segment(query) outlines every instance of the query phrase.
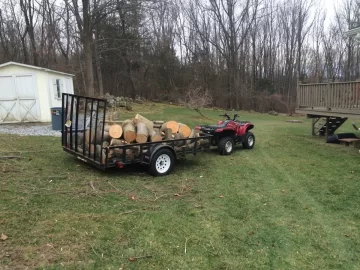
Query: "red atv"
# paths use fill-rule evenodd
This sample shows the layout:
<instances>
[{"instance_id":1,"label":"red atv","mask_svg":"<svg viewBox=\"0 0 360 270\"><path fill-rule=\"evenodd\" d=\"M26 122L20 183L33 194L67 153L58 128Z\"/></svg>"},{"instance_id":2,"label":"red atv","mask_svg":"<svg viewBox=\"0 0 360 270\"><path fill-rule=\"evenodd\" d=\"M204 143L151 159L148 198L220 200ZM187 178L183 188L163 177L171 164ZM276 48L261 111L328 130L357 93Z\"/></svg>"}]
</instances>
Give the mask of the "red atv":
<instances>
[{"instance_id":1,"label":"red atv","mask_svg":"<svg viewBox=\"0 0 360 270\"><path fill-rule=\"evenodd\" d=\"M227 118L223 121L219 121L217 125L200 125L195 128L203 133L213 135L211 142L213 146L217 146L220 154L225 155L230 155L232 152L235 144L242 144L243 148L248 149L253 149L255 142L255 138L254 134L250 131L255 127L251 122L245 121L235 120L239 117L238 114L234 114L233 120L226 112L225 115L219 115Z\"/></svg>"}]
</instances>

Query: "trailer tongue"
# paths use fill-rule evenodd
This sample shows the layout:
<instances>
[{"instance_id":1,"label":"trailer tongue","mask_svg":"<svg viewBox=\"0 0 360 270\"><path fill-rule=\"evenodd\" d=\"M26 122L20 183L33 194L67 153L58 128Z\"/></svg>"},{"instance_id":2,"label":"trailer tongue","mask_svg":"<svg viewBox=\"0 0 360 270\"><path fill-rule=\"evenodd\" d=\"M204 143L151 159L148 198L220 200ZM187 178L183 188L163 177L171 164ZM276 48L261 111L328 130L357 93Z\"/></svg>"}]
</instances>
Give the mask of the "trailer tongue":
<instances>
[{"instance_id":1,"label":"trailer tongue","mask_svg":"<svg viewBox=\"0 0 360 270\"><path fill-rule=\"evenodd\" d=\"M166 139L156 142L134 143L128 143L121 145L112 145L104 139L105 126L106 120L106 100L101 99L63 93L62 98L62 109L63 113L62 122L62 144L63 150L83 161L103 170L113 167L123 168L125 165L137 163L148 166L150 175L160 176L169 174L173 168L175 159L187 154L191 154L195 155L199 152L210 150L211 140L212 135L200 134L192 138L176 139Z\"/></svg>"}]
</instances>

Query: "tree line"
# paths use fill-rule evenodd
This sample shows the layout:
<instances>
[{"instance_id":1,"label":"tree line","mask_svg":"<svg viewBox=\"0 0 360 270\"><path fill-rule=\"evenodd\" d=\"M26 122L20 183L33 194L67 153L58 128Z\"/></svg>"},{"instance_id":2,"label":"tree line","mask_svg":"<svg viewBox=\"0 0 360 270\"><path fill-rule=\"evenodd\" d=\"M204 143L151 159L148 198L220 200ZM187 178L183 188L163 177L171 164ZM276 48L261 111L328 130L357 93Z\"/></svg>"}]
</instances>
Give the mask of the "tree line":
<instances>
[{"instance_id":1,"label":"tree line","mask_svg":"<svg viewBox=\"0 0 360 270\"><path fill-rule=\"evenodd\" d=\"M45 67L75 74L76 93L101 97L105 93L133 97L139 96L150 100L169 101L180 101L184 97L211 96L211 105L229 109L243 109L261 111L272 109L291 110L296 98L296 88L298 80L305 82L321 82L329 80L353 80L359 78L360 66L359 46L354 39L345 36L344 32L355 26L358 21L360 8L360 0L339 0L334 18L328 18L324 10L316 6L315 0L103 0L0 0L0 62L13 61Z\"/></svg>"}]
</instances>

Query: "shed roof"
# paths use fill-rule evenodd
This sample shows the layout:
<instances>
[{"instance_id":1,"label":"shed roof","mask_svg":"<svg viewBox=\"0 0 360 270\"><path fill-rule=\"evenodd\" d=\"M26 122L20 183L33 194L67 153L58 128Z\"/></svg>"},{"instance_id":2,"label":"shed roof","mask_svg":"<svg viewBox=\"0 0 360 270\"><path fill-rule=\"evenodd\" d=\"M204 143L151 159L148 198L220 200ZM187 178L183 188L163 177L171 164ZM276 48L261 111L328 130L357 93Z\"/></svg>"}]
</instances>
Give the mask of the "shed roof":
<instances>
[{"instance_id":1,"label":"shed roof","mask_svg":"<svg viewBox=\"0 0 360 270\"><path fill-rule=\"evenodd\" d=\"M0 69L4 67L12 65L24 67L33 69L42 70L42 71L55 73L70 76L76 76L73 74L71 74L58 71L53 70L46 68L30 65L14 62L11 61L6 63L0 64Z\"/></svg>"}]
</instances>

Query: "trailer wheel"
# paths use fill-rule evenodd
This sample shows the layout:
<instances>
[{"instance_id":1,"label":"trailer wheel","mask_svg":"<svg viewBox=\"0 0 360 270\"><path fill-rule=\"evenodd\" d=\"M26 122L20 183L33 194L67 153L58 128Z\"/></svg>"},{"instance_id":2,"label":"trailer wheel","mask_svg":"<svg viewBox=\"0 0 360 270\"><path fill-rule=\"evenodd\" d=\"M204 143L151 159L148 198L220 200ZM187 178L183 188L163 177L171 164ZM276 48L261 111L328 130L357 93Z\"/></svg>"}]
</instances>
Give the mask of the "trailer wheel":
<instances>
[{"instance_id":1,"label":"trailer wheel","mask_svg":"<svg viewBox=\"0 0 360 270\"><path fill-rule=\"evenodd\" d=\"M169 174L173 168L174 164L174 154L168 149L160 149L153 156L149 166L149 173L154 176L163 176Z\"/></svg>"}]
</instances>

